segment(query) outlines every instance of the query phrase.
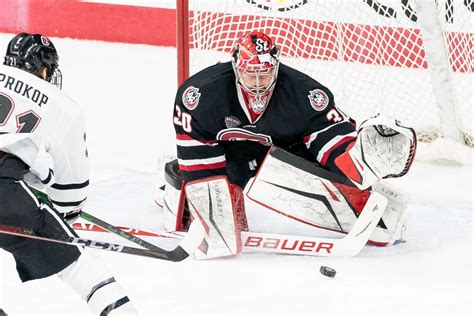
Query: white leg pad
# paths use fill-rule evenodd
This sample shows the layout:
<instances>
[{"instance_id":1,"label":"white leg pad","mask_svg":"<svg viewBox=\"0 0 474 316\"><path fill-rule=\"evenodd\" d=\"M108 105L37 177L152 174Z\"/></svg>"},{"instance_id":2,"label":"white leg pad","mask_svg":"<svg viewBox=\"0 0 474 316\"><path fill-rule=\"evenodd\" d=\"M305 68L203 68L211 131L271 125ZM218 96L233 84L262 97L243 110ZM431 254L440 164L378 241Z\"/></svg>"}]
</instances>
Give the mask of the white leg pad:
<instances>
[{"instance_id":1,"label":"white leg pad","mask_svg":"<svg viewBox=\"0 0 474 316\"><path fill-rule=\"evenodd\" d=\"M165 230L170 231L181 231L182 229L183 214L184 210L185 199L185 195L183 190L178 190L171 185L166 184L164 191L163 202L163 221Z\"/></svg>"},{"instance_id":2,"label":"white leg pad","mask_svg":"<svg viewBox=\"0 0 474 316\"><path fill-rule=\"evenodd\" d=\"M207 259L232 256L240 252L242 247L240 229L237 224L237 216L234 211L234 207L229 187L230 185L226 177L221 176L208 179L201 181L192 182L186 185L186 195L190 206L190 210L194 220L199 222L203 226L206 233L203 243L195 253L196 259Z\"/></svg>"},{"instance_id":3,"label":"white leg pad","mask_svg":"<svg viewBox=\"0 0 474 316\"><path fill-rule=\"evenodd\" d=\"M382 216L383 222L387 228L376 227L376 228L370 238L371 241L383 243L387 243L388 245L392 245L397 241L403 241L403 234L406 229L406 219L407 221L406 211L410 197L404 192L391 185L389 185L383 181L381 181L373 187L373 191L381 194L389 200L385 211Z\"/></svg>"}]
</instances>

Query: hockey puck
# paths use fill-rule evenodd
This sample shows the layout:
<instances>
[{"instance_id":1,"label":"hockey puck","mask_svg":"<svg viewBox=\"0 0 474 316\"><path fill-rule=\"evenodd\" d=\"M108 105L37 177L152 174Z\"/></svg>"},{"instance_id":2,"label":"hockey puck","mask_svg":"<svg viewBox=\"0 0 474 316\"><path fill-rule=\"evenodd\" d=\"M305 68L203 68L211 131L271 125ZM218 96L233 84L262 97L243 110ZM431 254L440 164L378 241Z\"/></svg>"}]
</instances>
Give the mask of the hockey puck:
<instances>
[{"instance_id":1,"label":"hockey puck","mask_svg":"<svg viewBox=\"0 0 474 316\"><path fill-rule=\"evenodd\" d=\"M333 278L334 278L336 274L336 270L332 268L325 266L321 266L320 269L320 273L328 277Z\"/></svg>"}]
</instances>

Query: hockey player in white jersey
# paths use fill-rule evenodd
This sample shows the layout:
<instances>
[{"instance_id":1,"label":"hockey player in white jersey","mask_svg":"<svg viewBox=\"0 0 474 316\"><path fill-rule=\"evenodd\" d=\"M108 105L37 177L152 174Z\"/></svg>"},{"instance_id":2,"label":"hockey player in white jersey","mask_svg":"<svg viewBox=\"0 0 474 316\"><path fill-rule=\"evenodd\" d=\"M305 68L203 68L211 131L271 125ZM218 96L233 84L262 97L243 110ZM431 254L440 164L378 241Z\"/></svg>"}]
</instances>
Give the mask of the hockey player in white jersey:
<instances>
[{"instance_id":1,"label":"hockey player in white jersey","mask_svg":"<svg viewBox=\"0 0 474 316\"><path fill-rule=\"evenodd\" d=\"M4 62L0 67L0 224L16 226L31 229L38 234L53 234L76 236L63 217L64 214L79 213L87 198L89 181L89 166L87 150L84 117L80 107L61 90L62 77L58 67L58 55L54 46L48 38L39 34L20 33L9 42ZM40 279L56 274L78 293L95 315L136 314L135 308L109 271L99 260L82 248L13 236L0 234L0 247L13 255L16 261L18 273L22 281ZM51 201L38 200L31 187L46 191Z\"/></svg>"}]
</instances>

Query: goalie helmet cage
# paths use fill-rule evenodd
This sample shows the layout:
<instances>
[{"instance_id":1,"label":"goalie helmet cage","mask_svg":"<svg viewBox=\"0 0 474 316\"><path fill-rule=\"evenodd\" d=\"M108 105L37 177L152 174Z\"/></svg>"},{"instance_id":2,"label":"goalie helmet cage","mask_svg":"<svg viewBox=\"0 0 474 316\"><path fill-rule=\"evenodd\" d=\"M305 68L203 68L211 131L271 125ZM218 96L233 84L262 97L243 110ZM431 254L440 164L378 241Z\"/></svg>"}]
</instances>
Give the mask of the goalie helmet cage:
<instances>
[{"instance_id":1,"label":"goalie helmet cage","mask_svg":"<svg viewBox=\"0 0 474 316\"><path fill-rule=\"evenodd\" d=\"M248 31L256 29L269 33L281 48L281 61L310 75L331 89L335 96L336 104L359 122L379 112L398 119L416 130L420 141L430 142L442 136L473 146L473 44L474 40L473 23L474 0L246 0L177 0L178 46L178 84L196 72L217 62L230 60L230 52L235 41Z\"/></svg>"}]
</instances>

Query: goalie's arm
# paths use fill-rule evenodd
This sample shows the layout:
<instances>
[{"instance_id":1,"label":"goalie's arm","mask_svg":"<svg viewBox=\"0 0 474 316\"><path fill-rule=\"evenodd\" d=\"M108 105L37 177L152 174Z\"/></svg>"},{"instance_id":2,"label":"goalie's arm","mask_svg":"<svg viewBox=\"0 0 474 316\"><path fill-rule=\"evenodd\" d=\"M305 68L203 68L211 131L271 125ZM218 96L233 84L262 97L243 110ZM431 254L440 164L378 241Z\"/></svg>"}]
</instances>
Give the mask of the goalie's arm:
<instances>
[{"instance_id":1,"label":"goalie's arm","mask_svg":"<svg viewBox=\"0 0 474 316\"><path fill-rule=\"evenodd\" d=\"M337 174L344 175L334 162L336 158L345 152L350 144L355 141L357 134L355 127L355 121L353 120L338 108L334 103L332 95L328 90L329 102L327 108L322 111L312 111L307 114L310 116L309 124L306 128L306 133L303 139L304 144L309 151L316 159L321 166Z\"/></svg>"},{"instance_id":2,"label":"goalie's arm","mask_svg":"<svg viewBox=\"0 0 474 316\"><path fill-rule=\"evenodd\" d=\"M363 122L359 128L357 138L353 143L349 145L346 151L335 159L335 165L349 178L350 178L359 189L365 189L373 185L381 179L391 177L399 177L405 175L408 171L414 159L416 148L416 136L415 131L411 128L401 126L399 122L381 115L378 115Z\"/></svg>"},{"instance_id":3,"label":"goalie's arm","mask_svg":"<svg viewBox=\"0 0 474 316\"><path fill-rule=\"evenodd\" d=\"M175 129L177 154L179 168L184 182L188 182L214 176L226 175L226 161L225 152L223 146L217 142L215 132L209 130L205 123L207 118L205 111L202 112L203 105L207 102L204 94L200 101L201 105L192 111L184 106L181 95L183 94L180 89L176 96L173 120L173 124Z\"/></svg>"}]
</instances>

